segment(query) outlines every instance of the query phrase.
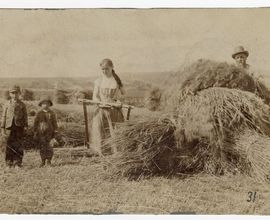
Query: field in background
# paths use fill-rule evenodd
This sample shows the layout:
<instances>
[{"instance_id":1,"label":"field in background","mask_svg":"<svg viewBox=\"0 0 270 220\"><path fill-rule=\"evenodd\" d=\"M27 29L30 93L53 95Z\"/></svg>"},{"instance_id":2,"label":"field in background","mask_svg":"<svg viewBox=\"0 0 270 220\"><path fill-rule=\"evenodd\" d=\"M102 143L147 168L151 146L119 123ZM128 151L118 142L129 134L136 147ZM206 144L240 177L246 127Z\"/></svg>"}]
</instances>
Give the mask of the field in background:
<instances>
[{"instance_id":1,"label":"field in background","mask_svg":"<svg viewBox=\"0 0 270 220\"><path fill-rule=\"evenodd\" d=\"M164 177L156 177L139 181L129 181L125 179L114 180L109 178L100 163L97 157L90 158L85 157L73 158L67 154L62 154L60 149L55 149L55 156L53 160L53 167L38 168L40 162L39 153L35 151L27 151L23 163L24 167L20 169L5 169L3 154L0 158L0 213L112 213L165 214L174 213L207 214L270 214L270 190L269 185L256 183L252 179L241 176L226 176L216 177L204 174L189 176L176 176L172 178ZM44 80L38 79L34 81L12 79L9 85L16 83L32 90L45 92L53 90L53 80ZM140 97L149 86L148 79L143 82L134 80L127 83L128 89L136 97ZM66 114L70 115L75 118L82 113L82 105L62 105L56 104L55 109ZM140 117L146 117L150 114L154 114L145 109L137 108L131 112L131 120L135 120ZM60 79L67 87L75 88L79 85L92 85L91 80L83 82L70 79L66 80ZM4 79L0 86L3 91L9 86ZM37 106L37 102L26 102L32 106ZM250 195L256 194L254 201L250 199ZM266 79L265 83L270 86L270 80ZM154 74L148 78L156 78Z\"/></svg>"},{"instance_id":2,"label":"field in background","mask_svg":"<svg viewBox=\"0 0 270 220\"><path fill-rule=\"evenodd\" d=\"M0 85L0 97L6 98L6 93L8 90L8 88L15 84L19 85L23 89L30 91L33 95L28 100L39 100L45 96L49 96L53 98L55 95L55 89L62 90L66 92L70 103L74 103L74 97L72 97L76 92L81 91L93 91L95 77L89 77L85 78L2 78ZM145 93L151 89L158 82L161 80L151 80L153 74L146 74L145 79L139 76L144 76L143 74L136 77L132 74L126 74L123 78L123 82L125 86L126 93L121 101L127 104L133 105L141 107L144 105L144 101Z\"/></svg>"}]
</instances>

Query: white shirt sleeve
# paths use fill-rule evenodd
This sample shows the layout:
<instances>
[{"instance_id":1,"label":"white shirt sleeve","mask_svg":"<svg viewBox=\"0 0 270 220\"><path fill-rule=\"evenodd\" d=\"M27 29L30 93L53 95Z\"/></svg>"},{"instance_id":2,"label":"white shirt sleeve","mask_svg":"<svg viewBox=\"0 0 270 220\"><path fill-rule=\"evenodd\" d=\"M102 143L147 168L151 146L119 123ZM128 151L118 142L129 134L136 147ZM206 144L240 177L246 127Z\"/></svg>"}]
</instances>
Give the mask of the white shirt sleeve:
<instances>
[{"instance_id":1,"label":"white shirt sleeve","mask_svg":"<svg viewBox=\"0 0 270 220\"><path fill-rule=\"evenodd\" d=\"M95 101L101 101L100 98L99 92L100 84L100 79L96 79L98 80L95 80L94 84L93 97L92 99Z\"/></svg>"}]
</instances>

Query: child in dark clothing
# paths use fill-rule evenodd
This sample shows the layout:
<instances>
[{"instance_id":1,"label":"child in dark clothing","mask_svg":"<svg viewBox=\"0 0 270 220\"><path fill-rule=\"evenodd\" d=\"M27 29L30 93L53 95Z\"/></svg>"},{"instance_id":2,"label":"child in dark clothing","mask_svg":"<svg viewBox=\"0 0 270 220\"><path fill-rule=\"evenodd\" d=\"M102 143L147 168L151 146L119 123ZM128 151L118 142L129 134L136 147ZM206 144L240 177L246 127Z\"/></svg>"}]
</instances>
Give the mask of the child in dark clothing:
<instances>
[{"instance_id":1,"label":"child in dark clothing","mask_svg":"<svg viewBox=\"0 0 270 220\"><path fill-rule=\"evenodd\" d=\"M34 133L35 139L39 145L40 149L41 162L41 166L45 165L47 159L47 165L51 165L51 161L53 156L53 149L51 145L50 144L51 141L54 137L58 127L55 114L50 108L53 104L51 100L48 98L44 99L42 99L39 104L40 108L42 109L38 112L34 121Z\"/></svg>"}]
</instances>

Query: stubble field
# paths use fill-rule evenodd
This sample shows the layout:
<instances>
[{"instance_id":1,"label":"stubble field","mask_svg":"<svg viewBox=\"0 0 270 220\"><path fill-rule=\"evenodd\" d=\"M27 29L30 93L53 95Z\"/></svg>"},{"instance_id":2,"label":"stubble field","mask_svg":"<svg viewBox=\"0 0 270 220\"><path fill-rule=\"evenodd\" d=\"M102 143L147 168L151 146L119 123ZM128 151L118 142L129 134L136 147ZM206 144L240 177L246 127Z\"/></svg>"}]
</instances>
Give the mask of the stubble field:
<instances>
[{"instance_id":1,"label":"stubble field","mask_svg":"<svg viewBox=\"0 0 270 220\"><path fill-rule=\"evenodd\" d=\"M106 172L104 172L98 162L98 158L82 158L75 160L67 157L62 159L57 150L53 167L38 168L39 162L39 157L38 152L27 152L24 161L24 167L21 169L6 170L1 167L0 194L0 213L84 213L99 214L103 213L156 214L182 213L194 214L269 214L270 206L270 194L269 185L259 184L246 177L238 176L230 176L216 177L202 174L185 178L182 176L170 178L162 177L156 177L139 181L129 181L125 179L113 180L106 177ZM255 198L250 198L251 193L256 193Z\"/></svg>"}]
</instances>

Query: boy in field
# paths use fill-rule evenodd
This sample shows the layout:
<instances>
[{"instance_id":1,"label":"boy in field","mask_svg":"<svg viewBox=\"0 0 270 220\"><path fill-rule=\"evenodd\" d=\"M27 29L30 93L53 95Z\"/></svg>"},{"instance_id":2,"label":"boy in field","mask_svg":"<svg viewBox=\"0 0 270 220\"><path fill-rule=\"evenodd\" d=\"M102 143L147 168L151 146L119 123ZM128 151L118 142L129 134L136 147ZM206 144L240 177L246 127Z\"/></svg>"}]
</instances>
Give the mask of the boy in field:
<instances>
[{"instance_id":1,"label":"boy in field","mask_svg":"<svg viewBox=\"0 0 270 220\"><path fill-rule=\"evenodd\" d=\"M20 91L20 87L16 85L9 90L10 99L3 108L1 127L2 129L2 135L6 138L5 147L5 160L8 167L14 167L16 166L21 167L24 153L22 143L24 132L28 126L27 112L25 104L19 99Z\"/></svg>"},{"instance_id":2,"label":"boy in field","mask_svg":"<svg viewBox=\"0 0 270 220\"><path fill-rule=\"evenodd\" d=\"M53 156L53 148L50 144L51 141L54 137L58 127L55 114L50 108L53 104L51 100L48 98L47 98L40 100L39 105L42 108L38 112L34 121L34 137L38 144L40 149L41 163L41 168L45 165L47 160L47 165L51 165L51 161Z\"/></svg>"}]
</instances>

